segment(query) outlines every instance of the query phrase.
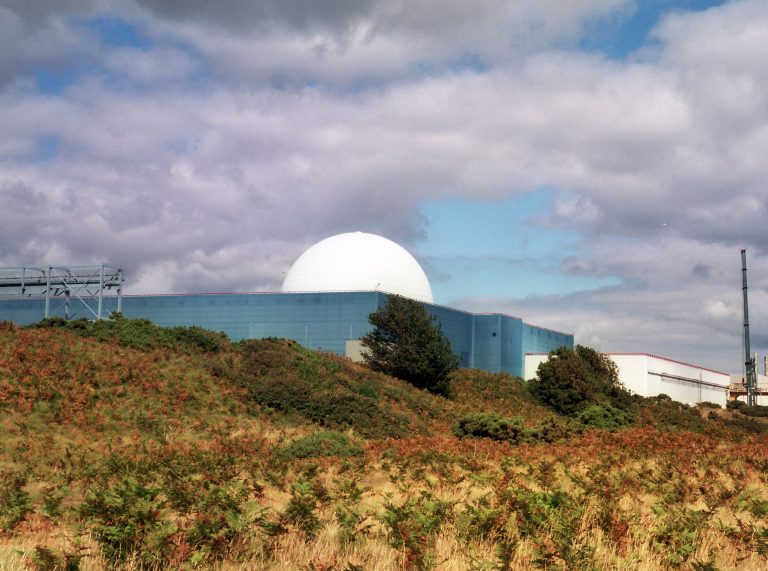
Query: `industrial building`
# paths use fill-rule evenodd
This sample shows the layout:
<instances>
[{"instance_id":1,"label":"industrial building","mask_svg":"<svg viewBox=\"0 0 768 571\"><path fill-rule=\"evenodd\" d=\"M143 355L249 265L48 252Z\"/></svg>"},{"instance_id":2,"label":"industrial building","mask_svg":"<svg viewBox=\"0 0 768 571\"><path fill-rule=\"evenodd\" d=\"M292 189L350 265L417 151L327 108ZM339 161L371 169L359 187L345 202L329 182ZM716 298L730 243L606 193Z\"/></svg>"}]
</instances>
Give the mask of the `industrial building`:
<instances>
[{"instance_id":1,"label":"industrial building","mask_svg":"<svg viewBox=\"0 0 768 571\"><path fill-rule=\"evenodd\" d=\"M688 404L694 404L702 402L712 402L724 407L727 401L731 379L729 374L659 356L643 353L604 353L617 365L620 381L631 392L641 396L648 397L666 394L674 400ZM525 358L525 379L535 378L538 365L547 360L549 355L540 353L528 353Z\"/></svg>"},{"instance_id":2,"label":"industrial building","mask_svg":"<svg viewBox=\"0 0 768 571\"><path fill-rule=\"evenodd\" d=\"M387 295L396 294L418 300L435 319L448 339L462 366L523 376L526 353L548 352L562 346L573 348L573 335L532 325L519 318L499 313L473 313L433 303L431 287L423 269L409 253L398 245L380 236L356 232L330 237L309 248L294 264L286 275L281 292L150 295L122 295L123 274L117 267L104 265L85 268L42 268L38 270L22 268L0 270L0 314L0 319L23 325L38 322L46 316L99 318L119 309L126 317L148 319L162 326L199 326L226 333L233 340L279 337L292 339L307 347L353 357L359 354L359 338L371 330L368 315L386 304Z\"/></svg>"}]
</instances>

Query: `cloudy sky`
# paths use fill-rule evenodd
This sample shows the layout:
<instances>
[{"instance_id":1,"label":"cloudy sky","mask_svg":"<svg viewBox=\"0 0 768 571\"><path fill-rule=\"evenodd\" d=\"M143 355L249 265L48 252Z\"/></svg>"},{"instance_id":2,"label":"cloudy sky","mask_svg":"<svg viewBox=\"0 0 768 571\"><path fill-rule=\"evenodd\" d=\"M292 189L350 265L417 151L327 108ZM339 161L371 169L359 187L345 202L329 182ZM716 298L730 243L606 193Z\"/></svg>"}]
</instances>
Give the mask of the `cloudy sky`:
<instances>
[{"instance_id":1,"label":"cloudy sky","mask_svg":"<svg viewBox=\"0 0 768 571\"><path fill-rule=\"evenodd\" d=\"M753 350L768 350L768 4L763 0L235 0L0 0L0 265L114 262L127 268L129 293L276 290L294 259L313 242L339 232L361 230L382 234L404 245L424 264L439 303L480 311L500 311L577 335L577 341L603 350L652 352L723 370L738 370L742 359L740 248L748 249Z\"/></svg>"}]
</instances>

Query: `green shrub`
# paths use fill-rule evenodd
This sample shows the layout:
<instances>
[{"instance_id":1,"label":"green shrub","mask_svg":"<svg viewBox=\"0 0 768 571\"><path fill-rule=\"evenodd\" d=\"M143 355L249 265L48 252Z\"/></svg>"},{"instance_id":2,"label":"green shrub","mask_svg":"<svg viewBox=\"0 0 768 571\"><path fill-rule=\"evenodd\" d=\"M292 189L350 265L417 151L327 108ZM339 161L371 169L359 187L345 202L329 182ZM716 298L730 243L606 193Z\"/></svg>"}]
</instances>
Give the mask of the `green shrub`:
<instances>
[{"instance_id":1,"label":"green shrub","mask_svg":"<svg viewBox=\"0 0 768 571\"><path fill-rule=\"evenodd\" d=\"M284 519L304 533L309 538L314 538L318 531L320 526L320 521L316 513L317 505L317 500L312 482L300 482L293 485L291 498L289 501L283 514Z\"/></svg>"},{"instance_id":2,"label":"green shrub","mask_svg":"<svg viewBox=\"0 0 768 571\"><path fill-rule=\"evenodd\" d=\"M715 409L719 409L723 408L719 404L707 401L702 401L696 405L700 408Z\"/></svg>"},{"instance_id":3,"label":"green shrub","mask_svg":"<svg viewBox=\"0 0 768 571\"><path fill-rule=\"evenodd\" d=\"M752 418L737 415L732 418L725 421L726 425L733 427L745 432L753 434L760 434L768 432L768 424L759 421Z\"/></svg>"},{"instance_id":4,"label":"green shrub","mask_svg":"<svg viewBox=\"0 0 768 571\"><path fill-rule=\"evenodd\" d=\"M347 435L334 431L328 431L326 432L317 432L295 440L278 452L279 456L289 459L300 459L331 456L348 457L362 455L363 451L362 447L351 442Z\"/></svg>"},{"instance_id":5,"label":"green shrub","mask_svg":"<svg viewBox=\"0 0 768 571\"><path fill-rule=\"evenodd\" d=\"M67 321L58 317L46 318L39 322L35 327L52 328L61 328L83 337L90 337L103 341L117 341L123 345L143 351L149 351L159 348L176 349L185 352L217 353L229 346L228 337L222 332L213 332L198 326L184 327L161 327L147 319L128 319L115 311L109 319L91 320L83 318Z\"/></svg>"},{"instance_id":6,"label":"green shrub","mask_svg":"<svg viewBox=\"0 0 768 571\"><path fill-rule=\"evenodd\" d=\"M713 430L712 424L703 418L698 409L676 401L651 397L644 399L644 403L636 415L640 424L650 424L661 430L680 430L701 433L707 433Z\"/></svg>"},{"instance_id":7,"label":"green shrub","mask_svg":"<svg viewBox=\"0 0 768 571\"><path fill-rule=\"evenodd\" d=\"M338 390L332 391L323 391L312 394L305 408L302 412L306 417L322 426L338 429L353 428L363 436L371 438L402 437L407 435L409 422L407 418L392 411L387 411L370 399L351 392Z\"/></svg>"},{"instance_id":8,"label":"green shrub","mask_svg":"<svg viewBox=\"0 0 768 571\"><path fill-rule=\"evenodd\" d=\"M565 422L555 418L551 418L546 420L539 425L528 430L528 436L531 441L539 441L549 443L554 443L569 438L569 437L583 433L583 427L577 423L569 420Z\"/></svg>"},{"instance_id":9,"label":"green shrub","mask_svg":"<svg viewBox=\"0 0 768 571\"><path fill-rule=\"evenodd\" d=\"M453 428L454 435L460 438L468 436L489 438L495 440L506 441L517 443L525 439L527 435L523 422L520 418L505 418L494 412L488 413L471 413L459 419Z\"/></svg>"},{"instance_id":10,"label":"green shrub","mask_svg":"<svg viewBox=\"0 0 768 571\"><path fill-rule=\"evenodd\" d=\"M631 425L634 420L633 416L608 404L600 404L590 406L577 415L577 420L587 426L611 431L615 431L625 427Z\"/></svg>"},{"instance_id":11,"label":"green shrub","mask_svg":"<svg viewBox=\"0 0 768 571\"><path fill-rule=\"evenodd\" d=\"M421 569L433 568L433 558L430 551L434 545L436 536L442 527L453 519L453 511L454 503L441 500L430 493L423 491L418 498L410 498L398 506L391 501L384 502L384 511L376 517L384 526L388 536L390 545L397 549L404 549L408 560L412 562L412 568Z\"/></svg>"},{"instance_id":12,"label":"green shrub","mask_svg":"<svg viewBox=\"0 0 768 571\"><path fill-rule=\"evenodd\" d=\"M728 400L726 404L726 409L731 410L741 410L747 407L746 403L742 401L736 400Z\"/></svg>"},{"instance_id":13,"label":"green shrub","mask_svg":"<svg viewBox=\"0 0 768 571\"><path fill-rule=\"evenodd\" d=\"M439 395L448 396L449 390L449 374L459 367L459 358L453 354L449 339L443 334L439 324L434 317L429 314L421 303L398 295L387 295L387 304L369 315L369 320L374 329L361 338L362 345L366 350L363 355L365 362L373 369L407 381L417 387Z\"/></svg>"},{"instance_id":14,"label":"green shrub","mask_svg":"<svg viewBox=\"0 0 768 571\"><path fill-rule=\"evenodd\" d=\"M122 562L134 556L139 567L156 567L162 565L168 556L170 537L177 531L174 525L162 519L163 502L160 498L160 489L147 487L129 476L112 485L88 490L83 503L80 508L80 514L88 520L94 536L101 547L105 558L111 562Z\"/></svg>"},{"instance_id":15,"label":"green shrub","mask_svg":"<svg viewBox=\"0 0 768 571\"><path fill-rule=\"evenodd\" d=\"M768 406L755 405L753 406L745 406L740 408L739 411L742 414L746 416L762 418L768 417Z\"/></svg>"},{"instance_id":16,"label":"green shrub","mask_svg":"<svg viewBox=\"0 0 768 571\"><path fill-rule=\"evenodd\" d=\"M297 379L258 379L249 384L250 398L257 403L282 412L303 414L310 404L312 391L305 381Z\"/></svg>"},{"instance_id":17,"label":"green shrub","mask_svg":"<svg viewBox=\"0 0 768 571\"><path fill-rule=\"evenodd\" d=\"M82 558L79 552L64 552L60 550L53 550L39 545L35 547L35 551L28 555L35 571L79 571Z\"/></svg>"},{"instance_id":18,"label":"green shrub","mask_svg":"<svg viewBox=\"0 0 768 571\"><path fill-rule=\"evenodd\" d=\"M27 483L27 476L23 474L15 472L2 472L0 475L0 531L10 531L19 523L32 511L32 506L29 495L24 489Z\"/></svg>"},{"instance_id":19,"label":"green shrub","mask_svg":"<svg viewBox=\"0 0 768 571\"><path fill-rule=\"evenodd\" d=\"M563 347L551 352L548 360L541 363L538 368L536 377L527 383L531 394L543 404L564 415L573 416L593 404L606 403L623 410L632 410L635 406L635 401L619 380L617 366L609 357L587 347L578 345L573 350Z\"/></svg>"},{"instance_id":20,"label":"green shrub","mask_svg":"<svg viewBox=\"0 0 768 571\"><path fill-rule=\"evenodd\" d=\"M226 485L218 485L207 482L198 493L198 502L190 518L190 526L186 533L187 542L196 549L196 561L220 559L228 553L232 544L242 536L254 518L261 524L261 511L255 506L250 506L247 500L248 493L246 488L240 481Z\"/></svg>"}]
</instances>

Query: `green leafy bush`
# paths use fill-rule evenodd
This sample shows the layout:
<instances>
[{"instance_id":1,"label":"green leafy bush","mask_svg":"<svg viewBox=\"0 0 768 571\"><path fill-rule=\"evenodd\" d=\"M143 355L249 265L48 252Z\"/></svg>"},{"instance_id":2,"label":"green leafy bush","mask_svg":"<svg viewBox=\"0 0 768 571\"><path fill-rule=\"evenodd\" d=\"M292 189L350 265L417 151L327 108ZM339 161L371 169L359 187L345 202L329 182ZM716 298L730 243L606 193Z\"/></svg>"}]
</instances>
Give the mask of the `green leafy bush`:
<instances>
[{"instance_id":1,"label":"green leafy bush","mask_svg":"<svg viewBox=\"0 0 768 571\"><path fill-rule=\"evenodd\" d=\"M366 350L363 356L367 364L373 369L396 377L409 382L417 387L439 395L447 396L449 392L449 374L459 366L459 360L452 352L450 342L421 303L398 295L387 295L387 304L369 315L369 321L375 328L362 337L361 341Z\"/></svg>"},{"instance_id":2,"label":"green leafy bush","mask_svg":"<svg viewBox=\"0 0 768 571\"><path fill-rule=\"evenodd\" d=\"M583 433L583 427L577 423L569 420L564 421L554 418L550 418L535 427L528 429L528 438L532 441L539 441L549 443L554 443L571 437Z\"/></svg>"},{"instance_id":3,"label":"green leafy bush","mask_svg":"<svg viewBox=\"0 0 768 571\"><path fill-rule=\"evenodd\" d=\"M551 352L548 359L539 365L536 378L531 380L528 385L530 391L539 401L564 415L573 416L593 404L606 403L623 410L630 411L634 408L635 402L631 394L623 386L619 380L617 366L610 358L590 348L579 345L573 350L563 347Z\"/></svg>"},{"instance_id":4,"label":"green leafy bush","mask_svg":"<svg viewBox=\"0 0 768 571\"><path fill-rule=\"evenodd\" d=\"M719 404L707 401L702 401L696 405L700 408L715 409L719 409L723 408Z\"/></svg>"},{"instance_id":5,"label":"green leafy bush","mask_svg":"<svg viewBox=\"0 0 768 571\"><path fill-rule=\"evenodd\" d=\"M220 559L226 555L235 541L243 535L253 520L261 524L261 510L247 501L248 492L245 486L239 482L223 485L218 485L208 482L203 487L203 491L198 491L198 502L190 516L190 524L186 534L187 541L196 551L196 559L200 561Z\"/></svg>"},{"instance_id":6,"label":"green leafy bush","mask_svg":"<svg viewBox=\"0 0 768 571\"><path fill-rule=\"evenodd\" d=\"M304 533L307 537L312 538L317 534L320 526L320 521L316 513L318 503L312 482L299 482L293 485L291 497L283 514L284 519Z\"/></svg>"},{"instance_id":7,"label":"green leafy bush","mask_svg":"<svg viewBox=\"0 0 768 571\"><path fill-rule=\"evenodd\" d=\"M218 353L230 345L228 338L223 332L213 332L198 326L184 327L161 327L147 319L128 319L115 311L110 319L90 320L83 318L67 321L58 317L45 318L35 327L48 328L61 328L80 336L93 338L103 341L117 341L123 345L143 351L149 351L159 348L176 349L186 352Z\"/></svg>"},{"instance_id":8,"label":"green leafy bush","mask_svg":"<svg viewBox=\"0 0 768 571\"><path fill-rule=\"evenodd\" d=\"M483 437L491 439L516 443L523 441L527 435L523 422L520 418L506 418L494 412L489 413L471 413L459 419L453 427L453 434L460 438L469 436L474 437Z\"/></svg>"},{"instance_id":9,"label":"green leafy bush","mask_svg":"<svg viewBox=\"0 0 768 571\"><path fill-rule=\"evenodd\" d=\"M296 413L322 426L334 429L353 428L363 436L372 438L401 437L408 434L409 420L401 415L385 409L372 399L339 387L334 390L314 390L305 380L284 378L279 380L254 380L250 385L250 396L256 403L287 413Z\"/></svg>"},{"instance_id":10,"label":"green leafy bush","mask_svg":"<svg viewBox=\"0 0 768 571\"><path fill-rule=\"evenodd\" d=\"M576 417L578 421L587 426L612 431L618 430L632 424L634 420L633 416L608 404L601 404L597 405L592 405L579 413Z\"/></svg>"},{"instance_id":11,"label":"green leafy bush","mask_svg":"<svg viewBox=\"0 0 768 571\"><path fill-rule=\"evenodd\" d=\"M35 571L79 571L82 555L78 552L64 552L61 550L54 550L38 545L29 557Z\"/></svg>"},{"instance_id":12,"label":"green leafy bush","mask_svg":"<svg viewBox=\"0 0 768 571\"><path fill-rule=\"evenodd\" d=\"M390 545L397 549L404 549L408 560L413 564L411 568L422 569L428 569L433 568L433 558L430 552L434 544L436 536L442 527L453 519L453 510L455 503L441 500L428 492L421 492L419 496L414 498L409 498L399 505L391 501L384 502L383 511L376 517L384 526L388 536Z\"/></svg>"},{"instance_id":13,"label":"green leafy bush","mask_svg":"<svg viewBox=\"0 0 768 571\"><path fill-rule=\"evenodd\" d=\"M161 489L144 486L133 478L126 477L112 485L88 490L83 503L80 508L80 514L88 520L94 536L101 547L105 558L111 562L121 562L134 556L139 567L156 567L166 562L170 538L177 530L173 524L163 519L163 501L160 497Z\"/></svg>"},{"instance_id":14,"label":"green leafy bush","mask_svg":"<svg viewBox=\"0 0 768 571\"><path fill-rule=\"evenodd\" d=\"M408 420L402 415L382 409L376 402L370 399L348 391L335 390L318 392L309 396L307 404L301 412L309 419L323 426L336 429L353 428L363 436L375 438L395 437L402 437L408 434Z\"/></svg>"},{"instance_id":15,"label":"green leafy bush","mask_svg":"<svg viewBox=\"0 0 768 571\"><path fill-rule=\"evenodd\" d=\"M745 402L737 400L728 400L726 404L726 409L731 410L736 410L738 411L748 407Z\"/></svg>"},{"instance_id":16,"label":"green leafy bush","mask_svg":"<svg viewBox=\"0 0 768 571\"><path fill-rule=\"evenodd\" d=\"M751 417L764 418L768 417L768 406L755 405L753 406L744 406L737 410L742 414Z\"/></svg>"},{"instance_id":17,"label":"green leafy bush","mask_svg":"<svg viewBox=\"0 0 768 571\"><path fill-rule=\"evenodd\" d=\"M745 432L753 434L760 434L768 432L768 424L757 420L753 418L737 415L732 418L724 421L727 426L733 427Z\"/></svg>"},{"instance_id":18,"label":"green leafy bush","mask_svg":"<svg viewBox=\"0 0 768 571\"><path fill-rule=\"evenodd\" d=\"M27 476L17 472L2 472L0 475L0 531L10 531L19 523L32 511L32 506L29 495L24 489L27 483Z\"/></svg>"},{"instance_id":19,"label":"green leafy bush","mask_svg":"<svg viewBox=\"0 0 768 571\"><path fill-rule=\"evenodd\" d=\"M698 409L676 401L651 397L644 400L643 406L638 411L636 415L639 423L653 425L660 430L680 430L701 433L707 433L713 431L713 425L702 417Z\"/></svg>"},{"instance_id":20,"label":"green leafy bush","mask_svg":"<svg viewBox=\"0 0 768 571\"><path fill-rule=\"evenodd\" d=\"M351 442L347 435L334 431L317 432L295 440L278 452L279 456L289 459L303 459L317 457L335 456L346 457L362 455L363 451L362 447Z\"/></svg>"}]
</instances>

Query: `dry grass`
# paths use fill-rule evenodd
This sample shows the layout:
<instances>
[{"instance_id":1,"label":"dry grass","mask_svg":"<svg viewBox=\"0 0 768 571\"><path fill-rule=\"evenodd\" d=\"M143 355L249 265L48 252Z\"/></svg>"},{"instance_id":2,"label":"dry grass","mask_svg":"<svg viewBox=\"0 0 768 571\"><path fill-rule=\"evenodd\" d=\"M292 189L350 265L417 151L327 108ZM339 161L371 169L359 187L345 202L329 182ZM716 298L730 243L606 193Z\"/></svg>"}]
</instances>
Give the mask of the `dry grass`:
<instances>
[{"instance_id":1,"label":"dry grass","mask_svg":"<svg viewBox=\"0 0 768 571\"><path fill-rule=\"evenodd\" d=\"M362 438L354 425L343 428L347 437L364 447L364 456L281 460L277 451L320 428L300 417L264 409L247 401L247 390L227 376L240 365L236 351L211 357L162 351L140 352L55 331L0 330L0 474L23 473L30 514L0 534L0 571L35 569L33 555L40 546L59 556L80 553L82 571L108 568L97 525L125 523L113 514L82 512L83 503L94 490L114 490L127 480L158 491L150 503L158 522L177 526L169 548L157 550L158 563L140 564L139 555L130 555L118 567L132 570L192 567L196 548L202 568L318 571L424 569L452 571L498 569L504 557L512 569L611 569L622 570L689 569L697 562L720 569L768 569L768 445L759 438L726 431L716 435L717 422L696 418L706 429L699 433L654 428L654 423L617 433L590 432L559 443L519 446L483 439L457 440L450 432L451 421L468 410L494 410L506 416L524 416L527 426L552 413L529 400L521 384L507 377L466 372L455 379L460 403L425 395L393 379L385 379L342 359L311 355L288 344L262 343L268 354L253 366L287 382L309 375L327 392L334 382L353 392L375 378L381 393L377 402L413 424L405 438ZM48 514L45 501L51 491L62 494L59 515ZM225 527L195 535L195 526L209 518ZM317 518L316 523L301 522L301 509ZM140 538L160 536L150 523ZM678 418L658 404L670 425ZM337 515L340 511L352 516L345 524Z\"/></svg>"}]
</instances>

